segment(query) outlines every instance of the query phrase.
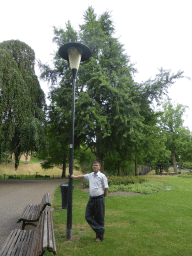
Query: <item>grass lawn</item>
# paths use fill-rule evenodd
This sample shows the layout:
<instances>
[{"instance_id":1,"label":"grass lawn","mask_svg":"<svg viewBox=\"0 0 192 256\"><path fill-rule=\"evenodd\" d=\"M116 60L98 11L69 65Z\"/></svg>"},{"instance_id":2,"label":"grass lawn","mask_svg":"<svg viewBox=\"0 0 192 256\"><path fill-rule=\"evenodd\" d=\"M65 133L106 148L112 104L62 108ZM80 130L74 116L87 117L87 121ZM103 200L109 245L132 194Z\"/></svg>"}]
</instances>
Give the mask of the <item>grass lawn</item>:
<instances>
[{"instance_id":1,"label":"grass lawn","mask_svg":"<svg viewBox=\"0 0 192 256\"><path fill-rule=\"evenodd\" d=\"M176 176L167 176L163 177L157 176L148 176L148 184L156 182L163 184L163 189L153 193L144 195L128 196L108 196L106 200L106 209L105 226L106 230L104 240L98 244L95 241L95 234L86 222L84 218L85 210L89 195L85 192L75 187L73 191L73 232L71 241L67 241L65 236L66 230L67 210L58 209L61 205L61 199L60 186L56 189L53 201L53 208L54 206L53 216L58 256L66 255L74 256L83 255L81 256L92 255L145 255L163 255L179 256L192 255L191 241L192 231L192 211L191 206L192 184L192 178L187 178ZM76 185L80 182L75 180L74 184ZM46 251L45 255L53 255Z\"/></svg>"}]
</instances>

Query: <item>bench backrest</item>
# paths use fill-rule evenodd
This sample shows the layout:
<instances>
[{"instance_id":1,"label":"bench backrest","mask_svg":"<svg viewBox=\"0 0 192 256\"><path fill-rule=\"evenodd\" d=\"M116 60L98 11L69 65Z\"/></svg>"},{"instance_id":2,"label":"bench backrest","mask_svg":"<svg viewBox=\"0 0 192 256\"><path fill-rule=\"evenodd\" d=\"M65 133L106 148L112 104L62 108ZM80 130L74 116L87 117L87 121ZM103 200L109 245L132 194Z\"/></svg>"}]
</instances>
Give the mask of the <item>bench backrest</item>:
<instances>
[{"instance_id":1,"label":"bench backrest","mask_svg":"<svg viewBox=\"0 0 192 256\"><path fill-rule=\"evenodd\" d=\"M42 212L45 208L47 205L51 206L51 198L49 193L46 193L43 197L41 202L40 205L40 212Z\"/></svg>"},{"instance_id":2,"label":"bench backrest","mask_svg":"<svg viewBox=\"0 0 192 256\"><path fill-rule=\"evenodd\" d=\"M56 246L54 234L53 224L52 215L52 211L50 206L46 206L46 207L42 213L37 226L34 233L33 241L32 245L31 250L28 251L28 255L32 256L41 255L43 251L45 251L47 250L51 252L55 255L57 253L56 250Z\"/></svg>"}]
</instances>

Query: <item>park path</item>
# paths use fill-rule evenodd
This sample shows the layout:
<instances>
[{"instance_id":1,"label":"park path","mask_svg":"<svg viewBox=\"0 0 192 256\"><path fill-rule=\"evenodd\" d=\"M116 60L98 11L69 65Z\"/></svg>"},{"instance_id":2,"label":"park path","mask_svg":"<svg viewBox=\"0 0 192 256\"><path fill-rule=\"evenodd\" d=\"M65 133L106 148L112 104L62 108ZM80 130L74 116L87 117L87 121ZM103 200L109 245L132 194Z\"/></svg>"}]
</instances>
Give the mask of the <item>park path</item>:
<instances>
[{"instance_id":1,"label":"park path","mask_svg":"<svg viewBox=\"0 0 192 256\"><path fill-rule=\"evenodd\" d=\"M0 179L0 251L6 239L12 230L16 228L21 228L21 223L17 223L17 221L24 208L27 204L40 204L42 198L44 194L48 192L53 200L53 195L56 188L61 184L67 181L63 179L53 180L4 180Z\"/></svg>"}]
</instances>

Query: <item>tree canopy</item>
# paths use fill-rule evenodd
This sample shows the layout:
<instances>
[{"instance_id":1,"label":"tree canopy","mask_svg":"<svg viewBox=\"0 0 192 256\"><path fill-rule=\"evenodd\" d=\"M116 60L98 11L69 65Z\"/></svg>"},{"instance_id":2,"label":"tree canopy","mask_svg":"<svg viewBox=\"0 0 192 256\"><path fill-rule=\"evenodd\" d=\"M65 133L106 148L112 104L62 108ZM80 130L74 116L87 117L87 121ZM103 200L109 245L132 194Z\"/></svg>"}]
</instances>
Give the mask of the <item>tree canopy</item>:
<instances>
[{"instance_id":1,"label":"tree canopy","mask_svg":"<svg viewBox=\"0 0 192 256\"><path fill-rule=\"evenodd\" d=\"M168 101L163 104L164 111L162 112L161 119L161 132L162 136L166 135L166 148L171 152L171 156L173 164L174 170L177 174L177 162L181 161L183 159L187 160L191 156L192 148L192 137L189 130L183 126L184 120L183 121L183 116L185 112L187 107L182 105L183 104L173 104L169 101Z\"/></svg>"},{"instance_id":2,"label":"tree canopy","mask_svg":"<svg viewBox=\"0 0 192 256\"><path fill-rule=\"evenodd\" d=\"M64 43L73 42L80 42L88 46L92 52L92 57L80 65L77 76L76 93L75 147L77 148L83 143L94 153L96 157L103 165L105 161L105 169L110 171L112 168L118 171L126 166L126 163L135 159L143 160L152 149L153 143L147 139L157 138L154 134L158 120L157 115L151 106L154 99L158 104L167 91L168 87L184 74L180 71L176 74L171 74L171 70L166 70L160 69L155 78L140 84L134 82L134 74L136 70L124 50L123 46L114 35L115 31L114 24L109 12L104 13L98 17L91 6L85 12L83 16L83 24L79 26L79 31L75 31L69 20L66 24L65 28L59 28L54 27L54 35L53 42L57 44L58 48ZM39 65L41 69L41 77L52 84L50 95L51 104L49 113L50 123L50 129L55 126L59 127L51 135L62 139L58 143L65 145L69 145L69 128L70 121L72 89L71 84L72 78L69 63L62 59L57 52L53 58L54 69L41 63ZM55 123L55 118L52 114L56 109L58 120Z\"/></svg>"},{"instance_id":3,"label":"tree canopy","mask_svg":"<svg viewBox=\"0 0 192 256\"><path fill-rule=\"evenodd\" d=\"M22 153L28 153L32 150L37 150L39 146L45 142L45 114L44 112L46 107L45 100L45 96L43 91L41 88L34 69L35 63L35 53L28 45L18 40L11 40L0 43L0 121L1 119L0 128L0 142L1 140L0 157L2 152L8 151L15 154L15 168L17 169L20 157Z\"/></svg>"}]
</instances>

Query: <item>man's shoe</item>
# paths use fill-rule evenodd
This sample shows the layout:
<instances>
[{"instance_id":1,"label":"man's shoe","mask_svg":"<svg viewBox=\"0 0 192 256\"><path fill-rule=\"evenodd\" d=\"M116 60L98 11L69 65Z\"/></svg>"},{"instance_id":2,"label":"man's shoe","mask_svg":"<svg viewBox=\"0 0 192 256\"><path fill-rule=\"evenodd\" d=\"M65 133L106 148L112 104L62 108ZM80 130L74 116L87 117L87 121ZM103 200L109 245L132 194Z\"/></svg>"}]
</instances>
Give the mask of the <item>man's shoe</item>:
<instances>
[{"instance_id":1,"label":"man's shoe","mask_svg":"<svg viewBox=\"0 0 192 256\"><path fill-rule=\"evenodd\" d=\"M104 238L104 231L103 233L99 235L99 238L102 242Z\"/></svg>"}]
</instances>

